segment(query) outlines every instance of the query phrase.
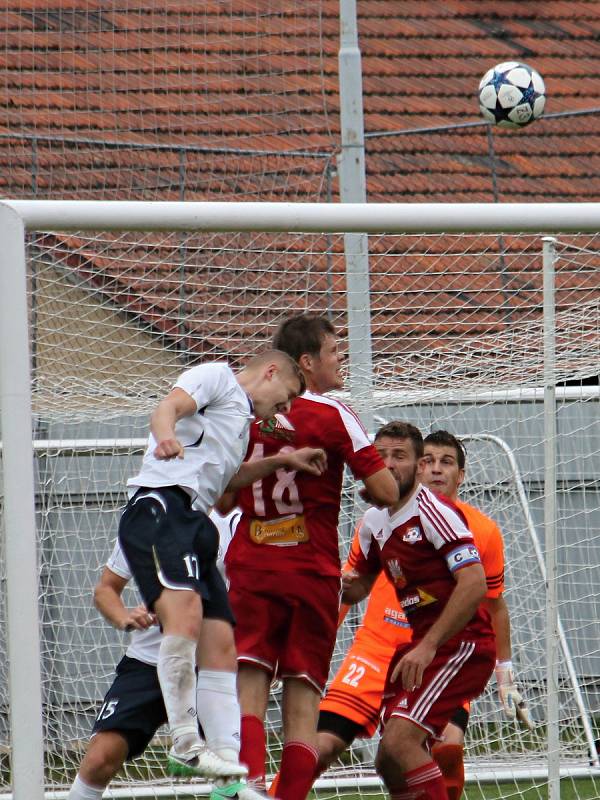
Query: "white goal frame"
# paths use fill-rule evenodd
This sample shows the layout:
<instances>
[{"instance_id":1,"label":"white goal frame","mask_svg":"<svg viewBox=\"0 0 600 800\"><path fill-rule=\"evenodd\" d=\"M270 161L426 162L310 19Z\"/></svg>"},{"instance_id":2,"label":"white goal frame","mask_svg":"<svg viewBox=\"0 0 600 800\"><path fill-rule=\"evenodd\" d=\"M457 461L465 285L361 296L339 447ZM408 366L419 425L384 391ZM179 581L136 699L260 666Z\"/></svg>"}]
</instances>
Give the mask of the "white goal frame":
<instances>
[{"instance_id":1,"label":"white goal frame","mask_svg":"<svg viewBox=\"0 0 600 800\"><path fill-rule=\"evenodd\" d=\"M10 715L12 750L13 800L44 800L44 790L39 637L32 437L31 382L26 285L25 235L27 231L139 230L228 232L235 231L294 232L402 233L483 232L538 233L600 231L600 203L499 204L383 204L134 202L6 200L0 202L0 411L3 438L4 524L7 579L7 630L11 708ZM548 719L548 769L551 798L559 797L560 765L558 743L558 654L560 639L557 613L555 543L555 457L554 314L553 239L544 241L544 338L545 498L546 567L548 590L547 617ZM358 298L358 284L348 277L348 314Z\"/></svg>"}]
</instances>

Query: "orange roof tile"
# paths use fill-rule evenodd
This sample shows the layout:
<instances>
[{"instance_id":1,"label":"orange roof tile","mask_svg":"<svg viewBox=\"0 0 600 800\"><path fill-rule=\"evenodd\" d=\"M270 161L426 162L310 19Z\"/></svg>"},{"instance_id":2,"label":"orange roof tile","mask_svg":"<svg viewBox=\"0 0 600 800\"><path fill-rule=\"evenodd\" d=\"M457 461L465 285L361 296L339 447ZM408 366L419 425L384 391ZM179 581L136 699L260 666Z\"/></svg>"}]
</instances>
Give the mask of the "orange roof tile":
<instances>
[{"instance_id":1,"label":"orange roof tile","mask_svg":"<svg viewBox=\"0 0 600 800\"><path fill-rule=\"evenodd\" d=\"M131 1L121 6L117 0L9 0L0 24L2 45L0 49L0 185L5 196L116 199L321 200L338 198L336 179L328 186L328 174L339 148L338 46L339 42L338 0L195 2L176 0ZM594 1L530 2L479 0L357 0L362 58L368 194L371 201L494 201L495 193L500 201L600 201L600 114L548 117L521 131L492 131L493 152L487 126L459 127L479 119L476 96L480 76L497 61L524 60L536 67L547 81L548 113L600 110L600 4ZM379 253L380 241L372 241L374 329L376 337L395 326L413 341L418 333L443 336L469 323L491 331L505 325L502 303L524 316L539 313L540 275L525 275L517 255L511 262L513 289L507 293L498 266L501 248L492 237L487 267L452 277L453 255L440 251L435 268L426 253L440 244L440 239L425 240L410 262ZM118 242L108 254L79 237L47 238L94 291L107 293L130 314L174 337L180 328L170 318L183 296L169 288L171 250L164 269L155 267L149 276L144 249L128 253L129 267L122 266ZM211 289L204 302L248 303L227 335L241 353L246 332L255 329L253 302L275 282L264 263L252 273L252 254L235 254L236 264L251 277L251 286ZM311 286L314 293L325 292L330 280L343 289L343 263L338 251L329 257L318 251L311 256ZM305 307L302 293L294 289L296 257L288 253L273 256L287 265L279 277L280 308ZM200 305L187 313L186 327L224 343L226 336L206 329ZM201 293L203 273L197 266L187 274L183 295ZM404 278L422 262L424 273L408 288ZM585 275L585 286L596 290L598 277L593 271ZM446 319L450 302L458 309L453 322ZM342 294L330 301L343 313Z\"/></svg>"}]
</instances>

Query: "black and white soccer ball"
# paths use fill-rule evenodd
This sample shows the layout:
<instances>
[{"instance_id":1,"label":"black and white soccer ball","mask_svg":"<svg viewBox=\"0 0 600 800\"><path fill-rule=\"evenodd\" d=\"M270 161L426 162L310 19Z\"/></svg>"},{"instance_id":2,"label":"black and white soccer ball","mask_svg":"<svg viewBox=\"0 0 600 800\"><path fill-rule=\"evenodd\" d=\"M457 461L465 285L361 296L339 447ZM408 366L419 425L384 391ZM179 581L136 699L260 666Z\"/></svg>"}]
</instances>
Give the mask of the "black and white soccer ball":
<instances>
[{"instance_id":1,"label":"black and white soccer ball","mask_svg":"<svg viewBox=\"0 0 600 800\"><path fill-rule=\"evenodd\" d=\"M481 112L485 119L502 127L517 128L527 125L542 116L545 105L545 88L544 81L536 70L525 64L513 61L501 63L486 72L479 85L479 102Z\"/></svg>"}]
</instances>

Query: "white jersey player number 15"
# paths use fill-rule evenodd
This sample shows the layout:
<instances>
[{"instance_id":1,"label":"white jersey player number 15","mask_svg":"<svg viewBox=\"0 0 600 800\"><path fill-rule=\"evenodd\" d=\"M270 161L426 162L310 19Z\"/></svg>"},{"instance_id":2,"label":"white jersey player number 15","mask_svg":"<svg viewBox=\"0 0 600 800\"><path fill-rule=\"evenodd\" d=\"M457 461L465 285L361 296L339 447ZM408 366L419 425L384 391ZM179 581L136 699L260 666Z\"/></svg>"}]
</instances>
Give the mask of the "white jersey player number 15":
<instances>
[{"instance_id":1,"label":"white jersey player number 15","mask_svg":"<svg viewBox=\"0 0 600 800\"><path fill-rule=\"evenodd\" d=\"M297 472L278 469L275 474L276 481L273 488L272 497L278 513L282 515L303 513L304 508L300 500L298 487L295 480ZM262 479L252 485L255 512L257 516L265 516L266 512L263 491ZM264 458L264 445L257 442L254 446L248 461ZM283 446L278 452L283 454L293 452L296 448L289 446ZM287 499L283 498L287 492Z\"/></svg>"}]
</instances>

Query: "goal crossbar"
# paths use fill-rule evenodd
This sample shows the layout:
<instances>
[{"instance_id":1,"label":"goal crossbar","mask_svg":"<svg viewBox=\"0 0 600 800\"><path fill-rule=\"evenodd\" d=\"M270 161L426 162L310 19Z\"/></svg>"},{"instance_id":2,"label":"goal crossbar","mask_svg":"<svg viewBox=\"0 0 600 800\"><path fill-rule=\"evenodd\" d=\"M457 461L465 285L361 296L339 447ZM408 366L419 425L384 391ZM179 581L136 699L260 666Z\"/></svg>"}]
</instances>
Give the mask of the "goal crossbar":
<instances>
[{"instance_id":1,"label":"goal crossbar","mask_svg":"<svg viewBox=\"0 0 600 800\"><path fill-rule=\"evenodd\" d=\"M41 800L43 796L43 766L36 756L44 750L40 711L42 699L39 673L40 644L38 635L38 582L36 552L32 445L31 376L28 330L29 314L27 295L25 239L27 231L190 231L223 232L240 231L310 233L421 233L482 232L542 233L600 231L600 203L492 204L479 203L451 204L385 204L133 202L5 200L0 201L0 394L0 416L3 444L5 559L7 579L7 631L11 692L12 768L15 800Z\"/></svg>"},{"instance_id":2,"label":"goal crossbar","mask_svg":"<svg viewBox=\"0 0 600 800\"><path fill-rule=\"evenodd\" d=\"M415 204L407 203L349 203L343 204L315 203L98 201L4 200L0 202L0 215L3 207L17 213L27 230L81 231L86 230L189 230L213 232L241 231L307 233L314 232L384 233L483 232L575 232L600 229L600 203L470 203L458 204L436 203Z\"/></svg>"}]
</instances>

